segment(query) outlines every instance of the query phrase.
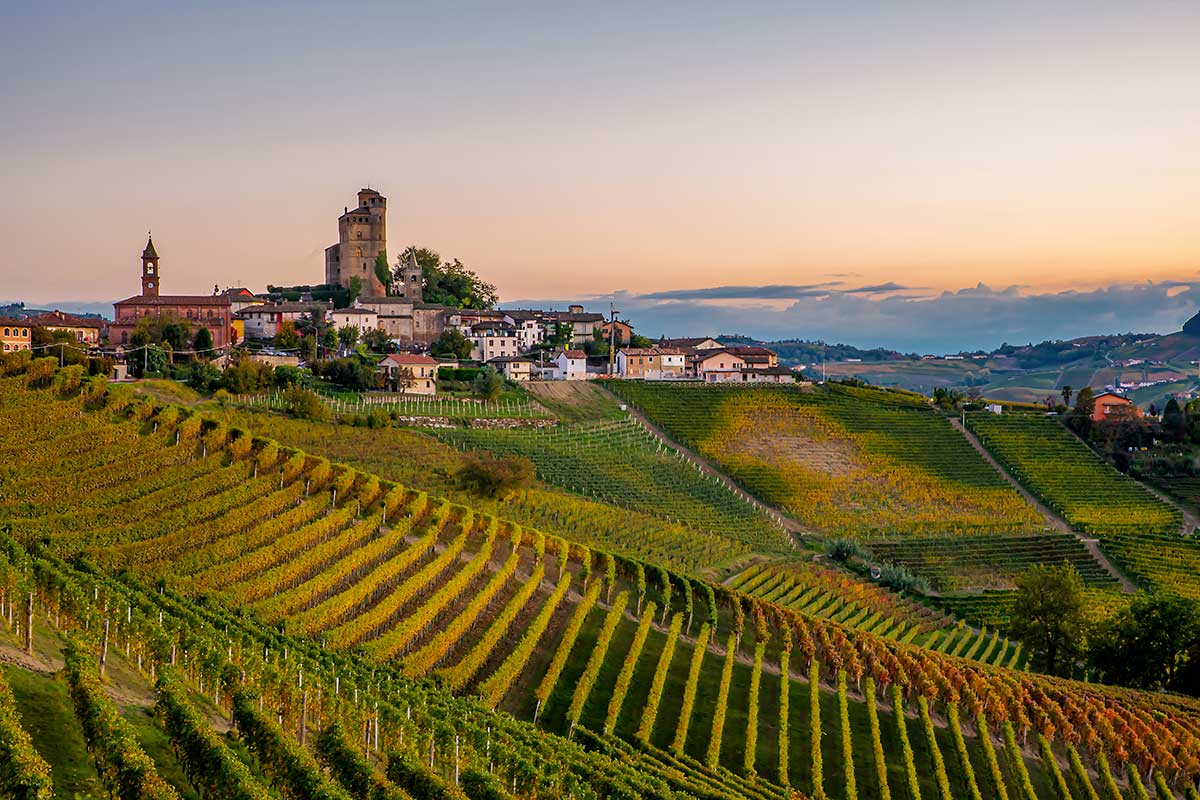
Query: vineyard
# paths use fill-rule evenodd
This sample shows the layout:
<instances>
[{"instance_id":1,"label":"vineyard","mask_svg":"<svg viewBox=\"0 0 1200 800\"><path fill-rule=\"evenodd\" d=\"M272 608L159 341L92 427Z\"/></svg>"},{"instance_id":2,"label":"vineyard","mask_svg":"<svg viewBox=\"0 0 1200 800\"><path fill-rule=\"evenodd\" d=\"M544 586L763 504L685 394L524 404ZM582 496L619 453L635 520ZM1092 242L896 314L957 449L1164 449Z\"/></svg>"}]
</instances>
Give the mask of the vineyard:
<instances>
[{"instance_id":1,"label":"vineyard","mask_svg":"<svg viewBox=\"0 0 1200 800\"><path fill-rule=\"evenodd\" d=\"M527 397L509 398L493 401L465 398L394 394L356 394L351 398L321 393L321 398L333 413L341 415L363 415L375 409L408 417L472 418L485 419L538 419L550 416L546 410ZM233 401L246 407L279 410L288 408L288 400L282 392L236 396Z\"/></svg>"},{"instance_id":2,"label":"vineyard","mask_svg":"<svg viewBox=\"0 0 1200 800\"><path fill-rule=\"evenodd\" d=\"M750 544L720 532L705 530L655 514L622 508L539 484L501 501L480 498L460 490L453 479L453 472L462 462L462 454L424 432L405 428L372 429L316 423L270 414L225 410L217 417L226 424L258 434L399 483L465 503L482 512L502 514L513 522L565 537L582 544L604 547L634 558L663 564L687 572L706 572L711 568L737 562L753 552ZM740 529L763 531L759 522L743 520ZM701 481L693 487L704 494L714 487ZM700 502L694 498L688 504L693 508ZM779 542L766 549L781 549Z\"/></svg>"},{"instance_id":3,"label":"vineyard","mask_svg":"<svg viewBox=\"0 0 1200 800\"><path fill-rule=\"evenodd\" d=\"M858 537L967 534L1028 533L1041 529L1043 520L939 413L909 395L833 386L803 390L786 386L722 387L613 381L610 389L643 411L671 435L701 453L766 502L781 507L811 530L837 535Z\"/></svg>"},{"instance_id":4,"label":"vineyard","mask_svg":"<svg viewBox=\"0 0 1200 800\"><path fill-rule=\"evenodd\" d=\"M1016 577L1031 564L1059 564L1067 562L1073 565L1087 585L1098 587L1116 586L1116 578L1097 562L1078 539L1068 534L1046 533L1031 535L1001 535L989 537L954 537L914 540L910 538L880 539L870 542L871 553L881 561L898 564L927 579L934 588L944 592L975 588L995 589L1013 587Z\"/></svg>"},{"instance_id":5,"label":"vineyard","mask_svg":"<svg viewBox=\"0 0 1200 800\"><path fill-rule=\"evenodd\" d=\"M1167 590L1193 598L1200 598L1200 543L1194 535L1125 533L1101 537L1101 547L1126 575L1148 588Z\"/></svg>"},{"instance_id":6,"label":"vineyard","mask_svg":"<svg viewBox=\"0 0 1200 800\"><path fill-rule=\"evenodd\" d=\"M786 550L789 540L772 521L716 479L701 472L675 450L664 445L650 432L630 419L533 430L502 430L460 429L436 431L437 437L461 449L481 449L504 455L525 456L533 461L541 481L617 506L678 522L700 530L716 532L753 546L758 551Z\"/></svg>"},{"instance_id":7,"label":"vineyard","mask_svg":"<svg viewBox=\"0 0 1200 800\"><path fill-rule=\"evenodd\" d=\"M1200 702L1047 678L1019 671L1019 649L990 632L937 622L939 617L865 585L807 568L752 568L733 580L752 594L560 536L248 434L217 420L68 380L31 392L13 378L0 380L0 451L18 468L1 476L0 517L13 534L0 536L0 626L19 643L62 637L62 661L76 716L100 776L114 796L313 797L638 797L785 798L791 786L812 797L1038 798L1147 796L1193 797L1200 770ZM155 685L156 720L173 747L153 752L118 720L104 677L121 672ZM8 711L0 696L0 747L15 742L29 781L44 781L37 729Z\"/></svg>"},{"instance_id":8,"label":"vineyard","mask_svg":"<svg viewBox=\"0 0 1200 800\"><path fill-rule=\"evenodd\" d=\"M1078 531L1100 535L1131 533L1179 533L1182 524L1181 513L1158 498L1143 486L1110 466L1054 419L1034 415L974 413L966 415L967 425L991 453L1025 486Z\"/></svg>"}]
</instances>

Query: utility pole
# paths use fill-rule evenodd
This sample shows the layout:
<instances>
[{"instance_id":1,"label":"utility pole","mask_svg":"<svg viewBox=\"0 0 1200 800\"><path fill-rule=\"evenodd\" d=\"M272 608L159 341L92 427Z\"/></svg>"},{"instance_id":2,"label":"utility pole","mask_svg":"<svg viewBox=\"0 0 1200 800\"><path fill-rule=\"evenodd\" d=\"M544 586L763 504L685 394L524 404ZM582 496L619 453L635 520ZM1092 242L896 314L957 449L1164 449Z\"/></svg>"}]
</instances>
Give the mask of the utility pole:
<instances>
[{"instance_id":1,"label":"utility pole","mask_svg":"<svg viewBox=\"0 0 1200 800\"><path fill-rule=\"evenodd\" d=\"M614 374L614 370L616 343L616 314L615 305L610 301L610 320L609 343L609 365L608 374L610 377Z\"/></svg>"}]
</instances>

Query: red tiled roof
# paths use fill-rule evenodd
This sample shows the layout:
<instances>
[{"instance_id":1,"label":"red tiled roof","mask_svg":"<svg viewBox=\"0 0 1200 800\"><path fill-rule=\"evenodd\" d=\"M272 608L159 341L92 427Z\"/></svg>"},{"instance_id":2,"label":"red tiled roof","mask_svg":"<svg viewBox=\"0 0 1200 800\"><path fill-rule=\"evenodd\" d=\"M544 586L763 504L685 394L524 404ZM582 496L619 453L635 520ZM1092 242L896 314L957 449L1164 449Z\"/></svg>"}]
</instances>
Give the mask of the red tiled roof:
<instances>
[{"instance_id":1,"label":"red tiled roof","mask_svg":"<svg viewBox=\"0 0 1200 800\"><path fill-rule=\"evenodd\" d=\"M185 296L163 295L152 297L138 295L116 302L113 306L136 305L209 305L229 307L230 303L229 297L224 295L207 295Z\"/></svg>"},{"instance_id":2,"label":"red tiled roof","mask_svg":"<svg viewBox=\"0 0 1200 800\"><path fill-rule=\"evenodd\" d=\"M581 350L565 350L561 352L568 358L571 359L586 359L586 353Z\"/></svg>"},{"instance_id":3,"label":"red tiled roof","mask_svg":"<svg viewBox=\"0 0 1200 800\"><path fill-rule=\"evenodd\" d=\"M95 317L83 317L55 310L29 318L29 324L42 327L57 326L84 328L94 328L99 329L104 326L104 321Z\"/></svg>"}]
</instances>

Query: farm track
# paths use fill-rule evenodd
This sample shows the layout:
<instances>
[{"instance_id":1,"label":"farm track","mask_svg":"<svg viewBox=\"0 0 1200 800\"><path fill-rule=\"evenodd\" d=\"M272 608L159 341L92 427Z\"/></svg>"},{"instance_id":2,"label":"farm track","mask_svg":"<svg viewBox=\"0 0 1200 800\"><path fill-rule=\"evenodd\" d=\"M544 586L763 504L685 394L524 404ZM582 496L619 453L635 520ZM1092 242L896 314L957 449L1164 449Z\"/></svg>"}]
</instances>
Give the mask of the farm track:
<instances>
[{"instance_id":1,"label":"farm track","mask_svg":"<svg viewBox=\"0 0 1200 800\"><path fill-rule=\"evenodd\" d=\"M788 531L801 536L809 535L813 533L778 508L764 503L738 486L734 481L705 458L690 448L671 438L651 420L632 405L601 387L601 391L613 398L618 403L625 403L628 413L665 444L681 452L705 474L719 480L733 493L769 515Z\"/></svg>"},{"instance_id":2,"label":"farm track","mask_svg":"<svg viewBox=\"0 0 1200 800\"><path fill-rule=\"evenodd\" d=\"M960 420L956 418L950 418L951 423L994 469L998 471L1022 496L1025 500L1035 507L1053 529L1074 536L1083 544L1093 558L1098 563L1120 583L1123 593L1134 593L1138 588L1113 565L1111 561L1101 552L1096 539L1086 537L1071 528L1068 523L1034 496L994 458L973 433L964 428Z\"/></svg>"}]
</instances>

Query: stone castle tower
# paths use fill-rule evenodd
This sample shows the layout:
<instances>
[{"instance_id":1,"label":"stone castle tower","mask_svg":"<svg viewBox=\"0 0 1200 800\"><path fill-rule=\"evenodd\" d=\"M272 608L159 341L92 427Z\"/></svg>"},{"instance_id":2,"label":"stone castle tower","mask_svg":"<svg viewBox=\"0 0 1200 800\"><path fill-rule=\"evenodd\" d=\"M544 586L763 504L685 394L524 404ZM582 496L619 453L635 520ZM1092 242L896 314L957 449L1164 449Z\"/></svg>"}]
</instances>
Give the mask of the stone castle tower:
<instances>
[{"instance_id":1,"label":"stone castle tower","mask_svg":"<svg viewBox=\"0 0 1200 800\"><path fill-rule=\"evenodd\" d=\"M423 271L416 261L415 246L409 250L407 259L400 271L400 281L393 288L395 295L418 303L423 301Z\"/></svg>"},{"instance_id":2,"label":"stone castle tower","mask_svg":"<svg viewBox=\"0 0 1200 800\"><path fill-rule=\"evenodd\" d=\"M386 288L376 276L374 267L376 256L386 250L386 198L376 191L368 188L358 192L358 206L352 210L347 208L338 221L339 241L325 250L325 283L349 288L352 278L357 277L361 280L361 296L386 296Z\"/></svg>"}]
</instances>

